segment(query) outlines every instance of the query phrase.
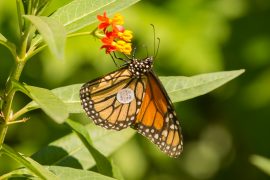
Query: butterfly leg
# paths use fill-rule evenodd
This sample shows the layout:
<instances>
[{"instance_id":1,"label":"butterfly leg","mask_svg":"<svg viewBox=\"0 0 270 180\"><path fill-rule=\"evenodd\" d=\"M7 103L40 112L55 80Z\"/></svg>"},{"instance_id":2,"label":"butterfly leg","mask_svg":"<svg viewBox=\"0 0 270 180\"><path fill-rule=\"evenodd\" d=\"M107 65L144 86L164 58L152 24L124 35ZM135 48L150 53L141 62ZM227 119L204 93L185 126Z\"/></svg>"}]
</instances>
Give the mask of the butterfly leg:
<instances>
[{"instance_id":1,"label":"butterfly leg","mask_svg":"<svg viewBox=\"0 0 270 180\"><path fill-rule=\"evenodd\" d=\"M116 62L114 57L113 57L111 53L109 53L111 57L112 58L115 65L119 68L119 66ZM113 52L113 54L114 54L114 53Z\"/></svg>"},{"instance_id":2,"label":"butterfly leg","mask_svg":"<svg viewBox=\"0 0 270 180\"><path fill-rule=\"evenodd\" d=\"M115 53L116 52L113 52L114 58L125 62L127 63L128 61L127 60L120 57L117 57ZM124 54L129 60L131 58L129 58Z\"/></svg>"}]
</instances>

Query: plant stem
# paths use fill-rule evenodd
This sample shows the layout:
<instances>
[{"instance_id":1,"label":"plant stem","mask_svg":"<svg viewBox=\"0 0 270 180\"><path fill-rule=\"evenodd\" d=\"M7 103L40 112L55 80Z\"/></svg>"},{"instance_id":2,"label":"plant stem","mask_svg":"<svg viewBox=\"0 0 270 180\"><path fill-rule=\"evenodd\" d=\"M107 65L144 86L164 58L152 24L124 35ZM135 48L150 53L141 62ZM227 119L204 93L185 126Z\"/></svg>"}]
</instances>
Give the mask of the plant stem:
<instances>
[{"instance_id":1,"label":"plant stem","mask_svg":"<svg viewBox=\"0 0 270 180\"><path fill-rule=\"evenodd\" d=\"M13 81L19 81L22 72L26 62L27 56L26 52L27 50L27 45L30 31L31 27L30 25L26 25L25 27L25 31L23 32L23 26L22 22L23 20L22 18L21 5L19 0L16 1L18 17L21 41L20 47L18 47L16 54L16 56L14 56L15 62L15 66L9 77L8 77L4 93L3 101L4 103L2 107L3 107L1 114L0 121L0 148L1 150L8 128L8 122L15 119L13 119L12 104L15 94L17 90L13 87Z\"/></svg>"},{"instance_id":2,"label":"plant stem","mask_svg":"<svg viewBox=\"0 0 270 180\"><path fill-rule=\"evenodd\" d=\"M22 16L21 18L22 14L21 12L20 1L18 0L16 0L17 11L18 19L20 34L21 36L22 34L22 30L23 32L22 27Z\"/></svg>"},{"instance_id":3,"label":"plant stem","mask_svg":"<svg viewBox=\"0 0 270 180\"><path fill-rule=\"evenodd\" d=\"M12 82L13 80L18 81L19 81L20 76L25 64L25 61L18 61L18 64L17 62L13 71L8 80L5 93L5 101L6 103L4 107L3 114L6 122L9 121L11 112L11 107L14 96L16 91L13 89Z\"/></svg>"},{"instance_id":4,"label":"plant stem","mask_svg":"<svg viewBox=\"0 0 270 180\"><path fill-rule=\"evenodd\" d=\"M8 126L6 123L0 122L0 150L1 150L3 142L4 142L5 136L7 132Z\"/></svg>"},{"instance_id":5,"label":"plant stem","mask_svg":"<svg viewBox=\"0 0 270 180\"><path fill-rule=\"evenodd\" d=\"M11 108L13 100L16 90L14 89L13 88L12 82L13 80L18 81L25 64L25 61L18 60L15 64L15 67L10 76L7 82L6 88L4 96L3 116L2 119L4 119L0 121L0 149L2 145L3 144L8 127L8 123L12 117L12 110Z\"/></svg>"},{"instance_id":6,"label":"plant stem","mask_svg":"<svg viewBox=\"0 0 270 180\"><path fill-rule=\"evenodd\" d=\"M24 114L33 110L38 109L38 106L34 107L30 107L27 105L25 106L21 109L16 112L17 113L13 114L12 119L11 118L9 122L12 123L10 122L14 121Z\"/></svg>"}]
</instances>

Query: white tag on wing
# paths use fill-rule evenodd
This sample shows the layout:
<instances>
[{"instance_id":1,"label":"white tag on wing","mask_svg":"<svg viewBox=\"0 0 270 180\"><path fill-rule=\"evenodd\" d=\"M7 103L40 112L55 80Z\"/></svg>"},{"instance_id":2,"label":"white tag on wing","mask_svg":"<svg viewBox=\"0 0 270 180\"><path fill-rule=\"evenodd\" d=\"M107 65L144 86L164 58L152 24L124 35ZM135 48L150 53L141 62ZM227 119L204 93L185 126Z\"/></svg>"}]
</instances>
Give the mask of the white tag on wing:
<instances>
[{"instance_id":1,"label":"white tag on wing","mask_svg":"<svg viewBox=\"0 0 270 180\"><path fill-rule=\"evenodd\" d=\"M134 93L135 92L131 89L129 88L125 88L123 89L122 89L118 92L116 97L119 102L123 104L125 104L129 103L135 98Z\"/></svg>"}]
</instances>

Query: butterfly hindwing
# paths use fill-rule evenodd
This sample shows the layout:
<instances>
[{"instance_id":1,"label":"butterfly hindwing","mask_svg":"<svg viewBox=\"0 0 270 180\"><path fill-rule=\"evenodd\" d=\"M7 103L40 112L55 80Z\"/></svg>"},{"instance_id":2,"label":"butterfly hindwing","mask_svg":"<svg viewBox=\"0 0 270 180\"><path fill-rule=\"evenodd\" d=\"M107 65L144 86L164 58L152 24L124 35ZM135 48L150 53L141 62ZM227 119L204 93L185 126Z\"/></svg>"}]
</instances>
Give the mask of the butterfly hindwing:
<instances>
[{"instance_id":1,"label":"butterfly hindwing","mask_svg":"<svg viewBox=\"0 0 270 180\"><path fill-rule=\"evenodd\" d=\"M133 78L131 73L127 68L123 68L117 71L116 71L104 76L105 77L98 78L83 85L80 91L81 98L83 107L89 117L93 119L94 123L107 129L111 129L120 130L129 126L135 121L135 118L140 109L141 101L143 97L145 89L145 83L146 79L139 79ZM134 92L134 96L131 102L127 103L121 103L117 98L117 94L124 89L128 89Z\"/></svg>"},{"instance_id":2,"label":"butterfly hindwing","mask_svg":"<svg viewBox=\"0 0 270 180\"><path fill-rule=\"evenodd\" d=\"M183 140L180 128L173 105L164 87L152 70L153 57L148 57L140 61L136 59L131 59L124 67L105 76L91 81L83 85L80 91L80 95L83 107L89 117L93 119L94 123L107 129L111 129L120 130L130 126L135 129L141 134L149 139L158 146L160 150L172 157L178 157L183 149Z\"/></svg>"},{"instance_id":3,"label":"butterfly hindwing","mask_svg":"<svg viewBox=\"0 0 270 180\"><path fill-rule=\"evenodd\" d=\"M161 150L167 154L172 157L178 157L182 151L183 148L182 143L182 139L181 130L179 126L179 122L176 117L176 114L173 107L172 103L169 98L163 86L159 80L153 72L149 72L147 76L147 83L145 91L145 95L140 110L139 115L138 113L134 127L139 133L145 136L158 146L160 150Z\"/></svg>"}]
</instances>

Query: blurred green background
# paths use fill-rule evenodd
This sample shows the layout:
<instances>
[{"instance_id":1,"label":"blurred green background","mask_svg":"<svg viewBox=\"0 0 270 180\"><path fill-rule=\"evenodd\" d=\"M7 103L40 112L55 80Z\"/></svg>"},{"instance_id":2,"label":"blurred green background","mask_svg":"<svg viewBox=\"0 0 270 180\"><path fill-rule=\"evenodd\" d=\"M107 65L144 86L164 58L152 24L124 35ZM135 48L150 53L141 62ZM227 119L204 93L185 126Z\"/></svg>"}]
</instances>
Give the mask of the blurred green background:
<instances>
[{"instance_id":1,"label":"blurred green background","mask_svg":"<svg viewBox=\"0 0 270 180\"><path fill-rule=\"evenodd\" d=\"M184 151L181 157L177 159L171 159L162 153L149 141L138 134L114 154L113 160L120 168L126 179L169 179L201 180L216 179L220 180L235 179L270 179L267 175L250 163L250 155L255 154L270 157L270 36L270 0L171 0L144 0L121 12L125 18L125 27L133 30L139 57L146 57L145 45L151 55L153 47L153 33L150 24L155 24L156 34L161 40L160 49L154 68L158 75L167 76L173 75L188 76L204 73L227 70L246 69L245 73L228 84L206 95L190 100L174 104L181 123L184 137ZM115 66L109 57L99 50L100 42L92 37L86 37L69 38L66 47L65 61L59 61L54 58L47 49L43 51L30 60L26 66L21 79L28 84L52 89L58 87L76 83L82 83L114 70ZM30 120L26 123L12 126L9 130L5 142L24 154L30 155L54 140L70 132L69 128L64 125L57 125L39 110L29 114ZM0 0L0 32L10 40L16 42L18 38L18 32L15 1L8 1ZM0 89L3 89L7 77L13 64L11 55L4 47L0 45ZM0 174L7 172L18 166L15 162L4 156L0 160ZM16 106L20 107L30 100L19 93L16 99ZM84 115L73 115L73 118L88 120ZM93 29L93 26L85 29Z\"/></svg>"}]
</instances>

